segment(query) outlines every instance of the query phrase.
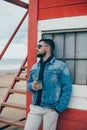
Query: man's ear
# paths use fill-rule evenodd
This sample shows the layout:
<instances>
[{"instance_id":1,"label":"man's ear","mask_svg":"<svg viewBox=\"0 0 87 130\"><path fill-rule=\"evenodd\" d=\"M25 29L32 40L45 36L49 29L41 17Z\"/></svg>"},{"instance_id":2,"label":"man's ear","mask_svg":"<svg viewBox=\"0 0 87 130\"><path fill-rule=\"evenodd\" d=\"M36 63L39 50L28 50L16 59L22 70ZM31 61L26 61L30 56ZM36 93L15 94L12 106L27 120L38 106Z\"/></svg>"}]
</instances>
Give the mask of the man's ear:
<instances>
[{"instance_id":1,"label":"man's ear","mask_svg":"<svg viewBox=\"0 0 87 130\"><path fill-rule=\"evenodd\" d=\"M49 46L47 46L46 49L46 51L51 51L51 47Z\"/></svg>"}]
</instances>

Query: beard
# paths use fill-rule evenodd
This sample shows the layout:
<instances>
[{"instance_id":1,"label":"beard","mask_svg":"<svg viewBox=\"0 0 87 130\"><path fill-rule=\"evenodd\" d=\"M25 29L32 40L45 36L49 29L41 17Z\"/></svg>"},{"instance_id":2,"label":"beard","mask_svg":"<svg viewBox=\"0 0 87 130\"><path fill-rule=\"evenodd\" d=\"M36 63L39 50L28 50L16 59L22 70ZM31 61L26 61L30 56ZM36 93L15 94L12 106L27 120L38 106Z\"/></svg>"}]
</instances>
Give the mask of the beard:
<instances>
[{"instance_id":1,"label":"beard","mask_svg":"<svg viewBox=\"0 0 87 130\"><path fill-rule=\"evenodd\" d=\"M46 52L42 53L37 54L37 57L42 58L46 55Z\"/></svg>"}]
</instances>

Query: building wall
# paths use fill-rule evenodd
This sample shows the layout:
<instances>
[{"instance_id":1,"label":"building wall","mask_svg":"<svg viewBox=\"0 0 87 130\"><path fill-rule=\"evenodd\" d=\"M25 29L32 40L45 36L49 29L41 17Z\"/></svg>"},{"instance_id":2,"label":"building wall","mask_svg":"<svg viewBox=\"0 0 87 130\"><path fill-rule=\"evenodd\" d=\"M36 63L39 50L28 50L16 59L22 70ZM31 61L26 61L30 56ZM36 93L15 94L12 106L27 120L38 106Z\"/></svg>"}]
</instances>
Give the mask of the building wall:
<instances>
[{"instance_id":1,"label":"building wall","mask_svg":"<svg viewBox=\"0 0 87 130\"><path fill-rule=\"evenodd\" d=\"M30 0L30 4L31 10L30 12L31 20L29 24L29 31L30 37L32 37L32 39L30 38L28 39L28 43L32 42L32 46L30 43L28 49L29 53L28 55L32 54L30 55L32 56L28 56L28 69L30 69L30 68L35 61L36 56L35 55L36 51L35 53L36 40L38 41L40 39L43 32L44 31L49 31L65 29L80 29L78 28L83 29L83 28L87 29L87 0L36 0L34 1ZM73 85L73 88L72 99L67 109L61 114L60 115L58 122L57 130L86 130L87 128L87 102L87 88L86 88L87 86L79 86ZM27 93L27 108L28 110L29 105L31 102L31 97L30 93ZM33 11L34 6L39 10L37 11ZM39 2L38 3L37 7L36 7L35 2ZM38 26L36 28L36 21ZM33 36L37 36L37 40L36 37ZM37 19L34 18L38 17L37 18ZM34 33L38 32L37 33L37 34ZM33 4L33 8L32 6ZM41 128L39 129L41 130Z\"/></svg>"},{"instance_id":2,"label":"building wall","mask_svg":"<svg viewBox=\"0 0 87 130\"><path fill-rule=\"evenodd\" d=\"M69 102L68 108L69 109L67 109L62 113L60 115L58 123L58 130L86 130L87 128L87 115L86 117L87 113L87 85L77 85L73 84L73 90L70 103ZM80 30L84 28L87 29L87 16L77 16L73 17L57 18L52 19L40 20L38 22L38 40L40 39L42 34L44 34L44 32L47 32L48 35L49 31L51 33L55 31L56 33L59 30L73 30L81 28L80 29Z\"/></svg>"},{"instance_id":3,"label":"building wall","mask_svg":"<svg viewBox=\"0 0 87 130\"><path fill-rule=\"evenodd\" d=\"M65 17L78 16L83 15L87 15L87 0L39 0L39 12L38 19L40 20L45 19L56 18Z\"/></svg>"},{"instance_id":4,"label":"building wall","mask_svg":"<svg viewBox=\"0 0 87 130\"><path fill-rule=\"evenodd\" d=\"M39 3L39 13L38 20L39 18L38 29L38 39L40 39L41 35L43 32L44 31L62 30L63 29L87 28L86 24L87 20L87 0L51 0L40 0ZM82 88L80 89L81 86L79 86L73 85L73 91L71 101L67 109L61 114L60 115L57 128L59 130L86 130L87 128L86 119L87 121L87 108L86 110L87 104L83 101L87 101L85 96L86 89L85 91L86 86L83 86L83 89ZM83 92L82 93L82 94L79 92L79 91ZM78 92L79 94L79 96L78 97ZM85 20L82 19L86 18L85 19ZM83 26L82 24L83 22Z\"/></svg>"}]
</instances>

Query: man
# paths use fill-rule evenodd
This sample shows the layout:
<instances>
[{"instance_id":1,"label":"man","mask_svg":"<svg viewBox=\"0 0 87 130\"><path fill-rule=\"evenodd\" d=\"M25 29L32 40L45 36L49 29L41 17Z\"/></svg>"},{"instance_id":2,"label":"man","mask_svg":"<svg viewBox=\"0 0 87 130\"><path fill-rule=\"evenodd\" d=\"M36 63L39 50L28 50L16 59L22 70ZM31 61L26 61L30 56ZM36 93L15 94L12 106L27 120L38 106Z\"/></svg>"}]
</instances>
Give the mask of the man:
<instances>
[{"instance_id":1,"label":"man","mask_svg":"<svg viewBox=\"0 0 87 130\"><path fill-rule=\"evenodd\" d=\"M30 105L30 111L28 115L25 127L25 130L38 130L42 122L43 124L43 130L56 130L57 120L60 112L61 113L66 108L69 102L71 94L72 86L70 74L68 68L66 64L56 59L53 53L55 47L54 42L50 39L41 39L37 45L36 49L37 53L37 57L41 58L40 59L39 63L37 63L32 67L28 81L28 90L33 93L32 100L32 105Z\"/></svg>"}]
</instances>

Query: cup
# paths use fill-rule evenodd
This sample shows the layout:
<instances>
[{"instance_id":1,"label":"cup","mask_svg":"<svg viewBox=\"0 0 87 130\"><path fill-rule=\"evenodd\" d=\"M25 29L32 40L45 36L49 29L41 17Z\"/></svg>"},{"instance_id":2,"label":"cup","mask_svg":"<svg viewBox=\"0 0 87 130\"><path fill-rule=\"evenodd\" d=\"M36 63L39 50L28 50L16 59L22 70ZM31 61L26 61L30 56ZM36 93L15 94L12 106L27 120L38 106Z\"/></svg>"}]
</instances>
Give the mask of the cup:
<instances>
[{"instance_id":1,"label":"cup","mask_svg":"<svg viewBox=\"0 0 87 130\"><path fill-rule=\"evenodd\" d=\"M37 81L40 87L39 89L42 89L42 81L39 80Z\"/></svg>"}]
</instances>

